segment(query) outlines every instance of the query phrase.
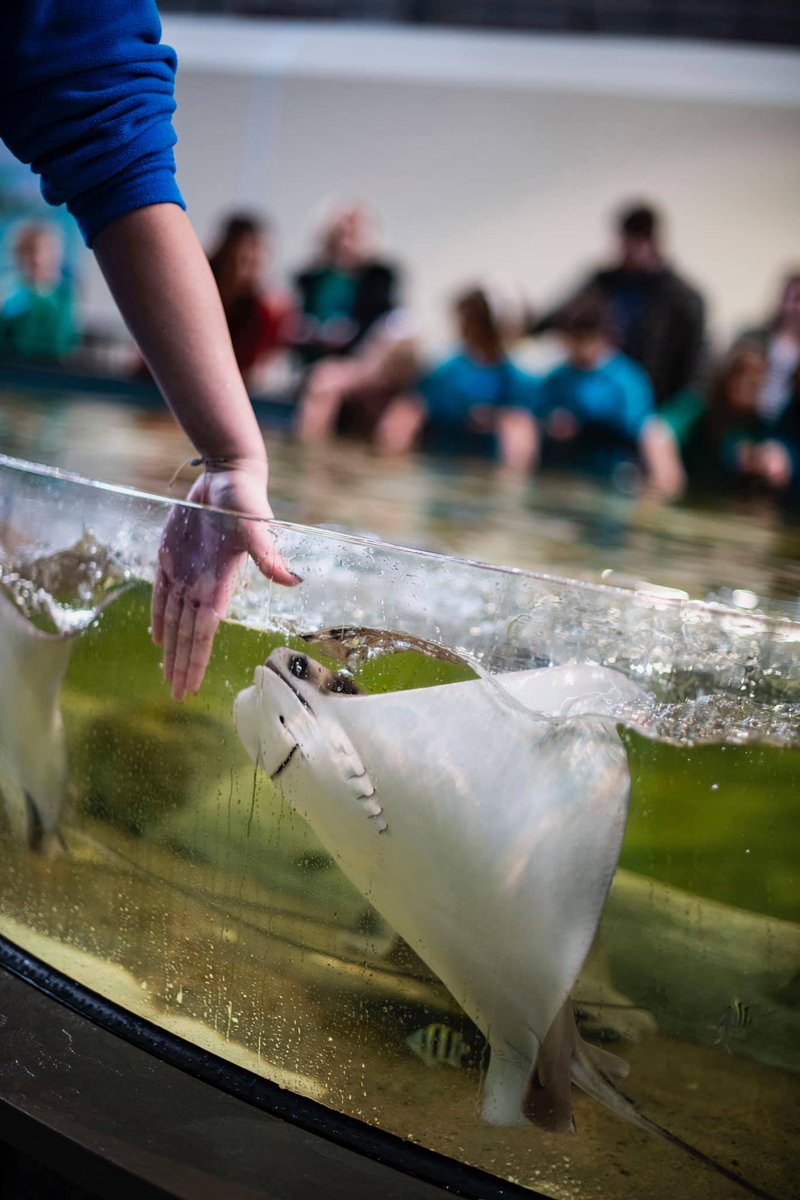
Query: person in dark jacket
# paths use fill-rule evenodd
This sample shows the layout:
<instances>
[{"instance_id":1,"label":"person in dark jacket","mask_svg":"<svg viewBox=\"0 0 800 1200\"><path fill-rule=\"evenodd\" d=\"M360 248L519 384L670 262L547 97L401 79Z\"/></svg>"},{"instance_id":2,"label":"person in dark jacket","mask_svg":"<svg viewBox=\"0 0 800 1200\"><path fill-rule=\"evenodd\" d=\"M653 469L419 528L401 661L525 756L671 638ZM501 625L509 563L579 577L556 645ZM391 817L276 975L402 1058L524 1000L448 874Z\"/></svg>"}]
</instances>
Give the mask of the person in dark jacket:
<instances>
[{"instance_id":1,"label":"person in dark jacket","mask_svg":"<svg viewBox=\"0 0 800 1200\"><path fill-rule=\"evenodd\" d=\"M560 312L579 296L586 293L602 295L609 304L614 324L614 338L619 349L645 369L650 379L658 408L683 391L702 387L705 359L705 308L702 296L669 266L663 254L659 213L649 205L637 204L623 209L618 218L619 259L614 265L591 273L581 284L571 298L534 323L531 331L535 333L556 328Z\"/></svg>"},{"instance_id":2,"label":"person in dark jacket","mask_svg":"<svg viewBox=\"0 0 800 1200\"><path fill-rule=\"evenodd\" d=\"M154 0L28 0L0 5L0 139L40 176L43 197L52 204L66 204L91 248L153 375L205 466L189 495L200 504L270 519L265 447L235 360L219 295L203 249L184 212L185 205L175 180L173 115L176 55L161 42L161 27ZM201 508L175 509L165 527L153 595L152 634L163 647L164 673L177 700L200 686L220 619L225 614L241 564L249 553L265 575L288 586L299 582L278 553L266 521L238 521L233 529L221 530L218 518Z\"/></svg>"}]
</instances>

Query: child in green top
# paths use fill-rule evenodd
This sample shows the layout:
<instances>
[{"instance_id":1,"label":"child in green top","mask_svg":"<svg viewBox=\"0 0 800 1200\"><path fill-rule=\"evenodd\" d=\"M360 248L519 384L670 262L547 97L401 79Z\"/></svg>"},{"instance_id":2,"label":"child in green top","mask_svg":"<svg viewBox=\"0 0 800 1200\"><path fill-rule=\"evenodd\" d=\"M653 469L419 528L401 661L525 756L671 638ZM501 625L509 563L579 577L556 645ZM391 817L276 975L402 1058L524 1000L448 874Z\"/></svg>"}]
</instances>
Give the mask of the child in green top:
<instances>
[{"instance_id":1,"label":"child in green top","mask_svg":"<svg viewBox=\"0 0 800 1200\"><path fill-rule=\"evenodd\" d=\"M34 362L56 362L63 358L74 346L77 339L73 313L72 289L62 270L62 247L58 233L50 226L42 224L26 224L18 234L13 248L18 280L0 307L0 359Z\"/></svg>"}]
</instances>

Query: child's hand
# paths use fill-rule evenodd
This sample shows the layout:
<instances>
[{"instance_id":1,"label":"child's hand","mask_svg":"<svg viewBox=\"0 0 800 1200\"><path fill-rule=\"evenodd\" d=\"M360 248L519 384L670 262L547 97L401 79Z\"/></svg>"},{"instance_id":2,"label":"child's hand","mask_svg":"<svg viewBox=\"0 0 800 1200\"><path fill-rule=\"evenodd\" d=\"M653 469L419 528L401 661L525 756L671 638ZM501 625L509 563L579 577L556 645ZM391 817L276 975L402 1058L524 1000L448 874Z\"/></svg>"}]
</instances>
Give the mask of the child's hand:
<instances>
[{"instance_id":1,"label":"child's hand","mask_svg":"<svg viewBox=\"0 0 800 1200\"><path fill-rule=\"evenodd\" d=\"M756 446L752 443L748 441L742 441L735 447L735 458L737 469L743 473L750 474L756 470L757 462L757 457Z\"/></svg>"},{"instance_id":2,"label":"child's hand","mask_svg":"<svg viewBox=\"0 0 800 1200\"><path fill-rule=\"evenodd\" d=\"M785 490L791 482L792 474L792 464L790 455L786 447L779 440L767 440L755 449L755 470L771 487L777 490Z\"/></svg>"},{"instance_id":3,"label":"child's hand","mask_svg":"<svg viewBox=\"0 0 800 1200\"><path fill-rule=\"evenodd\" d=\"M547 419L546 428L547 434L555 440L565 442L573 439L578 435L580 427L575 417L567 409L559 408L553 411Z\"/></svg>"},{"instance_id":4,"label":"child's hand","mask_svg":"<svg viewBox=\"0 0 800 1200\"><path fill-rule=\"evenodd\" d=\"M228 515L177 505L169 515L162 538L152 600L152 634L155 644L163 646L163 667L166 680L172 684L173 699L182 700L187 692L196 692L202 682L220 620L226 615L244 561L249 553L264 576L288 587L300 582L281 557L267 522L273 516L266 495L266 463L258 459L252 462L226 463L223 469L207 469L193 485L186 499L227 511ZM244 520L235 513L247 514L261 520Z\"/></svg>"},{"instance_id":5,"label":"child's hand","mask_svg":"<svg viewBox=\"0 0 800 1200\"><path fill-rule=\"evenodd\" d=\"M469 410L468 417L468 425L477 432L487 434L494 431L496 424L496 414L494 408L489 405L476 405Z\"/></svg>"}]
</instances>

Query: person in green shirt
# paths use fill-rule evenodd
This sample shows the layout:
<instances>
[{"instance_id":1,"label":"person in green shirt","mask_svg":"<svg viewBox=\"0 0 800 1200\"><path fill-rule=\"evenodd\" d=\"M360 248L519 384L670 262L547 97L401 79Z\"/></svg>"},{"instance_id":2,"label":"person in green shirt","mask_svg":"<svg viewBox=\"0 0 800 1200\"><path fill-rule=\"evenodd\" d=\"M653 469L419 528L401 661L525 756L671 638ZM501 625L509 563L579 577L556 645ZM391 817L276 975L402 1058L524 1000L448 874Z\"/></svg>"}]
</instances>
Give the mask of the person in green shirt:
<instances>
[{"instance_id":1,"label":"person in green shirt","mask_svg":"<svg viewBox=\"0 0 800 1200\"><path fill-rule=\"evenodd\" d=\"M800 372L796 377L790 402L778 418L766 417L760 409L760 401L769 369L767 356L758 345L743 341L736 344L720 362L712 377L708 396L689 391L671 401L661 413L680 446L683 460L692 483L707 491L713 491L722 486L748 492L766 491L796 504L800 478Z\"/></svg>"},{"instance_id":2,"label":"person in green shirt","mask_svg":"<svg viewBox=\"0 0 800 1200\"><path fill-rule=\"evenodd\" d=\"M76 344L77 334L74 318L72 286L64 275L61 239L54 227L44 224L28 223L18 232L14 245L14 255L17 277L13 287L3 300L0 310L0 358L5 360L44 363L53 363L63 359Z\"/></svg>"}]
</instances>

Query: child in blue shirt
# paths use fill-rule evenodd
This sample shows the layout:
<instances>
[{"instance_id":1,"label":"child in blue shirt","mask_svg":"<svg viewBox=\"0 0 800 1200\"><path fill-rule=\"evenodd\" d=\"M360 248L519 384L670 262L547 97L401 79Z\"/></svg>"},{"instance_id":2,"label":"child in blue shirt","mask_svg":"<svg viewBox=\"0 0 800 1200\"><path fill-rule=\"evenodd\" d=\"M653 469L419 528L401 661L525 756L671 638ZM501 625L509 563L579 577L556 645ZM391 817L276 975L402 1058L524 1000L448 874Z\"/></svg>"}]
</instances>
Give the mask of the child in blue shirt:
<instances>
[{"instance_id":1,"label":"child in blue shirt","mask_svg":"<svg viewBox=\"0 0 800 1200\"><path fill-rule=\"evenodd\" d=\"M538 381L513 363L506 352L510 333L499 305L486 289L477 287L464 292L454 301L454 315L461 348L420 378L415 393L395 400L383 417L376 432L379 448L388 455L406 452L418 439L433 452L492 455L510 470L528 471L537 451L536 426L532 414L536 404Z\"/></svg>"},{"instance_id":2,"label":"child in blue shirt","mask_svg":"<svg viewBox=\"0 0 800 1200\"><path fill-rule=\"evenodd\" d=\"M560 316L558 327L567 348L567 361L550 372L541 382L536 410L542 435L542 457L545 464L607 473L624 461L638 462L653 489L669 496L677 494L684 487L683 471L674 438L667 424L657 416L653 388L645 370L614 347L608 308L600 296L585 295L568 307Z\"/></svg>"}]
</instances>

